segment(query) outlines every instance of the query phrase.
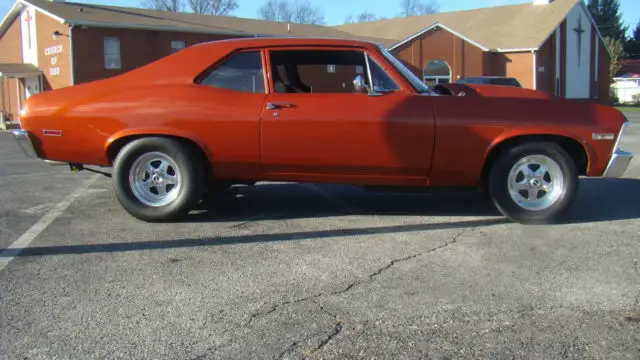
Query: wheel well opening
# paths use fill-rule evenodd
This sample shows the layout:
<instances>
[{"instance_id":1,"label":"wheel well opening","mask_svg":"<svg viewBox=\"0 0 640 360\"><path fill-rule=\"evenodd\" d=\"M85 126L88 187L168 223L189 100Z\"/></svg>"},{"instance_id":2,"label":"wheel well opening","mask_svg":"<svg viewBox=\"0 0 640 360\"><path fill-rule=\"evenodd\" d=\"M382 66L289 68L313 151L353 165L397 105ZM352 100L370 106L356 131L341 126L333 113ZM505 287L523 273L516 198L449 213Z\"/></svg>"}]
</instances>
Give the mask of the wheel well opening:
<instances>
[{"instance_id":1,"label":"wheel well opening","mask_svg":"<svg viewBox=\"0 0 640 360\"><path fill-rule=\"evenodd\" d=\"M586 152L581 143L572 138L558 135L524 135L507 139L494 147L488 155L482 170L481 179L482 186L486 188L489 171L501 152L507 149L524 143L544 141L556 143L564 149L570 156L574 162L579 176L586 175L588 167L588 157Z\"/></svg>"},{"instance_id":2,"label":"wheel well opening","mask_svg":"<svg viewBox=\"0 0 640 360\"><path fill-rule=\"evenodd\" d=\"M133 141L141 138L150 137L158 137L174 139L179 141L194 151L199 157L201 162L209 174L211 169L209 159L203 149L196 143L190 139L178 136L150 134L139 134L135 135L125 136L117 139L111 143L107 150L107 155L110 167L112 166L118 154L124 146Z\"/></svg>"}]
</instances>

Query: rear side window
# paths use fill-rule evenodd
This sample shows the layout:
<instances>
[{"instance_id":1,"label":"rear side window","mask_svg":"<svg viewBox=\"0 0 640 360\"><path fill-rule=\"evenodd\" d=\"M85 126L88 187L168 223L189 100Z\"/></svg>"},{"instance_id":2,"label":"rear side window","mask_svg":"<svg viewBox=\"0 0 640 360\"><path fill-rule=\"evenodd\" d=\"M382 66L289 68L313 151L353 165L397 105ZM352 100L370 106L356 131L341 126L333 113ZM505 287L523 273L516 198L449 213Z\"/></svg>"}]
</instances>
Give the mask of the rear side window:
<instances>
[{"instance_id":1,"label":"rear side window","mask_svg":"<svg viewBox=\"0 0 640 360\"><path fill-rule=\"evenodd\" d=\"M200 81L200 84L208 86L221 88L234 91L256 93L265 93L264 80L264 76L261 57L261 53L258 51L236 53L216 67Z\"/></svg>"}]
</instances>

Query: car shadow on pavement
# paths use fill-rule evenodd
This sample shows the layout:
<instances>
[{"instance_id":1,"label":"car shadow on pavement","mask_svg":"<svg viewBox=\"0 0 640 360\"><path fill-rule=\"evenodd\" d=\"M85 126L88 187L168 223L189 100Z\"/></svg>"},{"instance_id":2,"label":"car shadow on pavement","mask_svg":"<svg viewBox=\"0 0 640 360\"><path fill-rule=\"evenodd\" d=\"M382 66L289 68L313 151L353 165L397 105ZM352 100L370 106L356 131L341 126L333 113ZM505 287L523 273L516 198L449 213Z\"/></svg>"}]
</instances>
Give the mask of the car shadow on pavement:
<instances>
[{"instance_id":1,"label":"car shadow on pavement","mask_svg":"<svg viewBox=\"0 0 640 360\"><path fill-rule=\"evenodd\" d=\"M493 218L491 219L484 219L423 224L416 224L338 229L262 234L224 236L208 238L200 238L169 240L120 242L99 244L89 244L46 246L22 248L0 249L0 257L19 257L74 254L105 253L137 251L227 245L253 243L261 243L304 240L314 240L326 238L335 238L366 235L380 235L424 231L464 229L504 224L510 222L505 218Z\"/></svg>"},{"instance_id":2,"label":"car shadow on pavement","mask_svg":"<svg viewBox=\"0 0 640 360\"><path fill-rule=\"evenodd\" d=\"M440 216L457 217L468 216L487 217L502 216L490 200L488 196L470 191L451 189L435 190L422 193L381 193L367 192L344 185L315 185L331 199L323 199L315 196L298 184L261 184L257 186L240 188L238 196L230 195L222 196L200 207L199 211L186 218L183 222L226 222L317 218L348 215L405 216ZM578 196L571 210L559 224L572 224L621 220L640 218L640 179L624 178L581 178Z\"/></svg>"},{"instance_id":3,"label":"car shadow on pavement","mask_svg":"<svg viewBox=\"0 0 640 360\"><path fill-rule=\"evenodd\" d=\"M275 184L268 183L250 187L238 187L238 195L228 194L219 196L208 202L202 204L183 222L224 222L270 220L310 219L336 216L353 215L401 216L474 216L483 217L502 216L487 197L471 191L454 189L436 190L419 193L401 193L369 192L348 185L279 183ZM309 191L308 186L319 190Z\"/></svg>"},{"instance_id":4,"label":"car shadow on pavement","mask_svg":"<svg viewBox=\"0 0 640 360\"><path fill-rule=\"evenodd\" d=\"M585 178L581 180L578 196L574 205L568 215L565 223L584 223L636 219L640 218L640 179L632 178Z\"/></svg>"}]
</instances>

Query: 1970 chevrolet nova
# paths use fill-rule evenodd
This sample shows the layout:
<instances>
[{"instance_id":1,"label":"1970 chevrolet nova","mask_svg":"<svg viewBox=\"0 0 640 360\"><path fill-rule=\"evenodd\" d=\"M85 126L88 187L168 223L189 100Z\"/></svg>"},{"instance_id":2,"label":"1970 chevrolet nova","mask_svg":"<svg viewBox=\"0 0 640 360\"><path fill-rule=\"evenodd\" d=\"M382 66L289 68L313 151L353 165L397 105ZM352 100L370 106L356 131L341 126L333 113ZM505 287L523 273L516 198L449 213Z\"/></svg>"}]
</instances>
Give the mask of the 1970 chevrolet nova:
<instances>
[{"instance_id":1,"label":"1970 chevrolet nova","mask_svg":"<svg viewBox=\"0 0 640 360\"><path fill-rule=\"evenodd\" d=\"M374 43L353 40L282 37L223 40L195 45L129 72L114 77L37 94L26 100L15 136L27 153L47 161L69 164L71 168L92 170L88 166L112 167L113 187L122 206L132 215L145 221L170 221L187 214L208 191L235 184L251 184L260 181L327 182L369 186L416 187L476 187L487 192L502 214L522 223L548 223L565 213L576 196L579 177L622 177L633 156L617 147L628 121L620 111L608 106L566 100L540 91L504 86L460 84L441 84L429 88L389 52Z\"/></svg>"}]
</instances>

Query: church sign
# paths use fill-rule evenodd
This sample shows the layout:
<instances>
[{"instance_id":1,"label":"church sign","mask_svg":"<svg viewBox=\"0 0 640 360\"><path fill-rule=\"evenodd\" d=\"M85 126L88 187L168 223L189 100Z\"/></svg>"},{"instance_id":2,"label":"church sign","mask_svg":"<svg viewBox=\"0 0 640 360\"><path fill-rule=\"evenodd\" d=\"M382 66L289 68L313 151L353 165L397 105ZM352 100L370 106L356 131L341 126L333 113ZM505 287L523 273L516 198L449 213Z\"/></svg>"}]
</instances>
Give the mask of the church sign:
<instances>
[{"instance_id":1,"label":"church sign","mask_svg":"<svg viewBox=\"0 0 640 360\"><path fill-rule=\"evenodd\" d=\"M44 55L49 57L49 61L52 67L49 70L48 74L51 76L56 76L60 74L60 69L58 66L58 59L57 55L63 52L63 45L54 45L56 46L51 46L44 49Z\"/></svg>"}]
</instances>

